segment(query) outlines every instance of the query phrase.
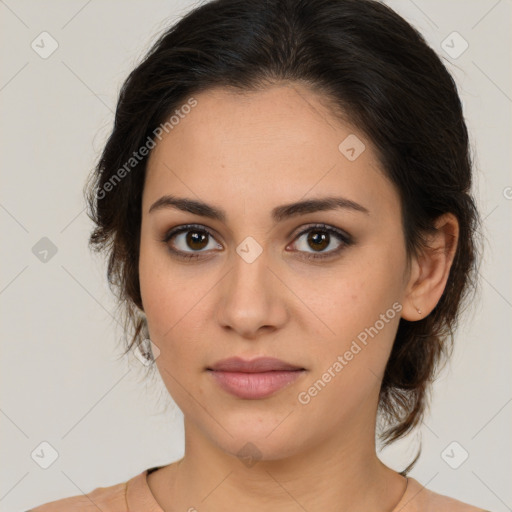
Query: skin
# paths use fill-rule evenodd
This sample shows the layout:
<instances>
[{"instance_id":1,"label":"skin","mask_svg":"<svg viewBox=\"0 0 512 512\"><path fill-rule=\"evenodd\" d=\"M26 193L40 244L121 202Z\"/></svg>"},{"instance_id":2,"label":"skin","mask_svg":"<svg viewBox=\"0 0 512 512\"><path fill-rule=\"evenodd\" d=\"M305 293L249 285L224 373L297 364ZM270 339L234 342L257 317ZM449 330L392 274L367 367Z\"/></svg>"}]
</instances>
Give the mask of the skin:
<instances>
[{"instance_id":1,"label":"skin","mask_svg":"<svg viewBox=\"0 0 512 512\"><path fill-rule=\"evenodd\" d=\"M144 188L139 269L142 299L152 342L161 350L156 364L167 389L185 416L185 457L149 475L148 485L163 510L243 511L391 511L405 491L406 479L379 461L375 447L375 424L380 384L401 317L415 322L433 310L445 287L458 236L458 221L450 213L439 218L428 249L407 263L398 192L382 172L371 142L353 127L331 116L320 96L298 83L281 83L256 92L238 93L218 87L196 95L197 105L158 143L149 158ZM307 369L299 379L267 399L250 400L237 398L220 389L205 368L231 355L251 359L260 356L272 356ZM403 307L306 406L296 398L318 380L364 329L370 327L397 302ZM319 211L273 222L269 213L275 206L326 196L343 196L367 208L369 213L346 209ZM202 201L226 211L225 223L170 207L149 211L151 205L165 194ZM301 232L316 222L339 228L353 237L355 243L345 246L333 234L320 253L332 255L322 260L305 260L304 255L319 253ZM171 228L190 223L199 224L213 233L203 245L187 245L184 233L165 243L161 240ZM349 134L355 134L367 147L356 160L350 162L337 147ZM255 239L263 251L251 264L240 257L235 248L249 236ZM248 467L236 453L249 442L258 448L257 463ZM200 259L187 261L174 257L168 246L190 253L200 252Z\"/></svg>"}]
</instances>

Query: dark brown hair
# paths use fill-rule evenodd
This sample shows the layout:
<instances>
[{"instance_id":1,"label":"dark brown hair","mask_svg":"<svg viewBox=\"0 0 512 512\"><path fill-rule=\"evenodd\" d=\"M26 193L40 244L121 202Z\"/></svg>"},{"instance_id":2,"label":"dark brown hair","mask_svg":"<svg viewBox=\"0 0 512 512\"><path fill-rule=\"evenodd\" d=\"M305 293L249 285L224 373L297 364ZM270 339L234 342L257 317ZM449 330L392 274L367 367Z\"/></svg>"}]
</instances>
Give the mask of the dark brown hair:
<instances>
[{"instance_id":1,"label":"dark brown hair","mask_svg":"<svg viewBox=\"0 0 512 512\"><path fill-rule=\"evenodd\" d=\"M456 85L442 62L416 29L388 7L374 0L214 0L194 9L162 35L122 85L117 106L114 128L86 187L89 215L96 225L89 240L91 248L108 253L108 280L125 312L125 327L131 331L125 353L148 336L142 309L138 271L142 196L147 156L125 165L142 146L155 139L156 129L195 94L217 86L253 91L281 81L302 82L334 104L333 111L351 121L374 144L384 173L396 187L401 199L403 230L408 255L418 254L425 245L425 235L432 231L434 220L447 211L453 213L459 221L459 242L444 293L431 314L416 322L401 320L380 390L379 413L384 425L380 437L386 445L405 435L421 422L428 404L427 393L439 367L451 352L454 329L470 291L476 284L477 245L475 235L480 219L471 195L472 169L467 130ZM417 456L404 473L417 461Z\"/></svg>"}]
</instances>

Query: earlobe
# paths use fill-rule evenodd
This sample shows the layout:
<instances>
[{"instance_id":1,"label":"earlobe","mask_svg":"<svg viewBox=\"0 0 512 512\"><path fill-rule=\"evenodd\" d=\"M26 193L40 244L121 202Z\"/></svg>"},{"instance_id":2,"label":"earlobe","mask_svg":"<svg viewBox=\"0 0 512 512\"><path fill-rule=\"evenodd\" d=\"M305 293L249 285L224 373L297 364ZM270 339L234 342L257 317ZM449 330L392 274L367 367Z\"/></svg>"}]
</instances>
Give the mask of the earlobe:
<instances>
[{"instance_id":1,"label":"earlobe","mask_svg":"<svg viewBox=\"0 0 512 512\"><path fill-rule=\"evenodd\" d=\"M458 244L459 226L457 219L452 213L445 213L435 221L435 231L426 236L426 245L421 250L419 255L414 258L409 281L406 288L403 303L402 318L411 321L421 320L431 312L439 301L445 289Z\"/></svg>"},{"instance_id":2,"label":"earlobe","mask_svg":"<svg viewBox=\"0 0 512 512\"><path fill-rule=\"evenodd\" d=\"M410 321L416 321L422 318L420 315L422 310L416 306L414 294L416 290L415 286L420 282L421 271L421 267L419 259L417 256L412 256L411 267L409 274L408 281L406 286L404 298L402 302L402 312L401 317Z\"/></svg>"}]
</instances>

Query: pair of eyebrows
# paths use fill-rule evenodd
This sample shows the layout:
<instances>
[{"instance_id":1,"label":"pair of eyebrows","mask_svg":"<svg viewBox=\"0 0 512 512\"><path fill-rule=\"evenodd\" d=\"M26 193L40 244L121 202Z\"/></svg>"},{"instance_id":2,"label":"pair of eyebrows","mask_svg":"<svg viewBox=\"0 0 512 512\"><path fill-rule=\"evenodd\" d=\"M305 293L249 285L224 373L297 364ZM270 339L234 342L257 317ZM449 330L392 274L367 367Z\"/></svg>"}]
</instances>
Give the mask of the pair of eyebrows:
<instances>
[{"instance_id":1,"label":"pair of eyebrows","mask_svg":"<svg viewBox=\"0 0 512 512\"><path fill-rule=\"evenodd\" d=\"M275 224L290 218L321 211L338 210L347 210L362 213L366 215L370 214L369 210L360 204L347 198L331 196L327 197L303 200L274 207L271 211L271 218ZM220 208L201 201L188 198L182 198L170 195L164 195L154 202L149 209L148 213L166 209L175 209L218 221L225 223L227 220L227 214L224 210Z\"/></svg>"}]
</instances>

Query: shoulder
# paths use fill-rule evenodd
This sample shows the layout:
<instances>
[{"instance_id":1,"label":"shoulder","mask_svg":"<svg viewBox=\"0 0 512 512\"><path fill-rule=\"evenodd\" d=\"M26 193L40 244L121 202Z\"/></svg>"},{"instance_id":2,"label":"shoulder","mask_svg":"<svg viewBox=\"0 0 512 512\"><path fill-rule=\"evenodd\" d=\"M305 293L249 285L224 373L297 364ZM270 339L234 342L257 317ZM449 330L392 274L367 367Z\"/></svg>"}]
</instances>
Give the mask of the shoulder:
<instances>
[{"instance_id":1,"label":"shoulder","mask_svg":"<svg viewBox=\"0 0 512 512\"><path fill-rule=\"evenodd\" d=\"M490 512L485 510L458 500L454 498L445 495L439 494L426 488L413 478L409 477L407 491L398 506L393 512L429 512Z\"/></svg>"},{"instance_id":2,"label":"shoulder","mask_svg":"<svg viewBox=\"0 0 512 512\"><path fill-rule=\"evenodd\" d=\"M127 508L126 495L127 482L105 487L98 487L86 494L69 497L46 503L31 509L26 512L68 512L71 510L79 512L98 512L98 510L105 512L126 512Z\"/></svg>"}]
</instances>

